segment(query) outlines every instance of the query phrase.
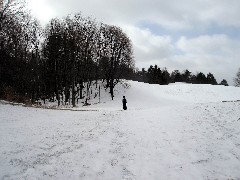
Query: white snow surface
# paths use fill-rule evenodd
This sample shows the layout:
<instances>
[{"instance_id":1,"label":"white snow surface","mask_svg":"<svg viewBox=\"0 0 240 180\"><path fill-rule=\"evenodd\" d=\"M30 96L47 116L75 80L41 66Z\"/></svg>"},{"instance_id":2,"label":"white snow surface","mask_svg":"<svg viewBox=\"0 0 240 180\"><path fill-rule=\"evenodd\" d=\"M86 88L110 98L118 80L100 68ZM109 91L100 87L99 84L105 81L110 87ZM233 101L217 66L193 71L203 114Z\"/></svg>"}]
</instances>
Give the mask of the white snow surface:
<instances>
[{"instance_id":1,"label":"white snow surface","mask_svg":"<svg viewBox=\"0 0 240 180\"><path fill-rule=\"evenodd\" d=\"M101 103L96 103L98 98L90 100L91 106L57 110L28 107L7 104L3 101L0 102L0 180L17 179L61 179L66 180L71 179L75 180L82 179L120 180L125 179L129 180L134 179L140 180L165 179L240 179L240 100L240 88L208 85L196 85L179 83L166 86L153 85L131 81L126 81L116 87L114 100L112 101L107 92L102 93ZM121 100L124 94L128 102L128 110L123 112Z\"/></svg>"}]
</instances>

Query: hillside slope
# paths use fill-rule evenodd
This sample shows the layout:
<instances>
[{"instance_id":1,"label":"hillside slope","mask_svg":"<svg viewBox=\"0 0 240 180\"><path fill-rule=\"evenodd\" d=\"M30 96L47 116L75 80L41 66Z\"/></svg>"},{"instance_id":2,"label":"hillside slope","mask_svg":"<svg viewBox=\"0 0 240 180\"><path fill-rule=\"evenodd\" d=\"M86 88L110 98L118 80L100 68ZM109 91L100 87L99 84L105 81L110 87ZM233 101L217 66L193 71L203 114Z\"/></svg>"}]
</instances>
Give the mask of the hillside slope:
<instances>
[{"instance_id":1,"label":"hillside slope","mask_svg":"<svg viewBox=\"0 0 240 180\"><path fill-rule=\"evenodd\" d=\"M151 84L133 81L125 81L122 83L118 84L115 90L115 96L113 102L106 91L101 99L102 103L100 104L96 104L92 103L92 108L107 108L116 109L121 108L121 102L122 96L126 96L128 101L128 105L129 109L144 109L175 105L194 103L220 102L223 101L233 101L240 100L240 88L231 86L230 87L202 84L192 84L176 83L168 85L163 85Z\"/></svg>"}]
</instances>

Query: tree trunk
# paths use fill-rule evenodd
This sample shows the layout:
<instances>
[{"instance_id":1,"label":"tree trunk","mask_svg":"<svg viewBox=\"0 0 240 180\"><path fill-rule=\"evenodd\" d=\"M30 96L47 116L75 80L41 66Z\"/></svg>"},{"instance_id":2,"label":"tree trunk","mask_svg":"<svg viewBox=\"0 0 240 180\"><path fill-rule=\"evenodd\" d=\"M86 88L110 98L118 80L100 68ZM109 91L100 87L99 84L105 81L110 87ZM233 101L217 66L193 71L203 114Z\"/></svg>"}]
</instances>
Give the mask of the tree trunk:
<instances>
[{"instance_id":1,"label":"tree trunk","mask_svg":"<svg viewBox=\"0 0 240 180\"><path fill-rule=\"evenodd\" d=\"M100 94L101 96L100 91L100 84L99 87L99 104L100 102L100 96L101 98Z\"/></svg>"},{"instance_id":2,"label":"tree trunk","mask_svg":"<svg viewBox=\"0 0 240 180\"><path fill-rule=\"evenodd\" d=\"M76 103L75 92L75 84L73 80L72 87L72 103L73 107L76 107Z\"/></svg>"},{"instance_id":3,"label":"tree trunk","mask_svg":"<svg viewBox=\"0 0 240 180\"><path fill-rule=\"evenodd\" d=\"M113 83L113 79L111 77L110 84L110 93L113 101L114 94L113 93L114 87Z\"/></svg>"}]
</instances>

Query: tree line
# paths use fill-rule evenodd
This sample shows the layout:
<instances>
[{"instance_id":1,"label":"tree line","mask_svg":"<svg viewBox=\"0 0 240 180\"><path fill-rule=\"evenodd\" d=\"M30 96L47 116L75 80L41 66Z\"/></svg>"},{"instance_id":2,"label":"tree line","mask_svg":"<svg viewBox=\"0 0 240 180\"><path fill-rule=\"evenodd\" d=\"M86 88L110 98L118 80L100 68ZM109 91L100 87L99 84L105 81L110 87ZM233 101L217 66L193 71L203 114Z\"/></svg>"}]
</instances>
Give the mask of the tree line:
<instances>
[{"instance_id":1,"label":"tree line","mask_svg":"<svg viewBox=\"0 0 240 180\"><path fill-rule=\"evenodd\" d=\"M134 64L132 45L131 41L125 33L118 27L97 22L93 19L79 14L70 15L61 19L56 18L51 20L45 28L41 27L38 21L31 17L26 9L24 4L19 1L7 0L3 0L0 4L0 98L12 101L34 103L39 100L43 101L48 100L56 102L60 105L70 104L74 106L82 99L88 104L92 88L99 89L98 94L100 97L100 88L103 88L109 92L113 100L114 96L114 88L121 79L126 79L139 81L154 84L166 85L175 82L182 82L204 84L218 84L213 74L210 73L206 75L201 72L195 75L188 70L181 72L177 70L169 73L167 69L152 65L146 70L137 71ZM219 84L228 85L226 79L219 83Z\"/></svg>"},{"instance_id":2,"label":"tree line","mask_svg":"<svg viewBox=\"0 0 240 180\"><path fill-rule=\"evenodd\" d=\"M102 80L105 89L109 89L110 94L113 100L114 94L114 88L120 79L124 78L129 69L134 69L134 65L132 47L131 41L123 31L119 27L96 22L95 20L89 17L85 17L80 14L70 15L62 19L52 19L47 26L43 29L38 22L31 17L24 8L24 5L15 1L6 0L1 3L0 24L0 97L11 100L20 101L31 100L31 104L40 99L44 101L47 99L58 102L58 105L62 104L71 103L74 107L79 99L84 99L83 89L85 89L86 104L90 96L90 90L92 86L99 87L99 81Z\"/></svg>"},{"instance_id":3,"label":"tree line","mask_svg":"<svg viewBox=\"0 0 240 180\"><path fill-rule=\"evenodd\" d=\"M182 72L178 71L180 70L175 70L170 73L168 72L167 68L162 68L162 69L156 65L155 66L151 65L150 66L146 71L144 67L141 71L137 71L133 73L132 74L132 79L135 80L142 82L153 84L168 85L166 84L178 82L183 82L195 84L202 84L223 85L228 86L228 82L224 79L219 83L218 84L213 74L209 72L207 75L201 72L197 73L196 75L191 72L187 69Z\"/></svg>"}]
</instances>

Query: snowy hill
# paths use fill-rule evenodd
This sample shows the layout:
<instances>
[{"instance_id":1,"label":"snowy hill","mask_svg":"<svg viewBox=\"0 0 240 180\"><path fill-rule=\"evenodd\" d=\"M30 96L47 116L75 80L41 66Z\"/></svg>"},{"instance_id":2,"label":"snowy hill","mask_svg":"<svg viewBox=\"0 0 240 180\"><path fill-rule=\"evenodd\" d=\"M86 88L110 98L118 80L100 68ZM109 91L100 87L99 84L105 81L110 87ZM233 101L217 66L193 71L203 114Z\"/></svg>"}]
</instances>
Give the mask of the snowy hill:
<instances>
[{"instance_id":1,"label":"snowy hill","mask_svg":"<svg viewBox=\"0 0 240 180\"><path fill-rule=\"evenodd\" d=\"M126 96L128 101L128 105L130 109L143 109L154 108L169 105L176 105L190 103L205 103L210 102L233 101L240 100L240 88L229 86L229 87L204 84L194 84L178 83L174 83L169 85L165 85L149 84L140 82L132 81L125 81L122 83L118 84L115 90L115 97L113 102L106 91L101 101L104 103L91 106L93 108L113 108L117 109L121 108L121 102L122 96Z\"/></svg>"},{"instance_id":2,"label":"snowy hill","mask_svg":"<svg viewBox=\"0 0 240 180\"><path fill-rule=\"evenodd\" d=\"M208 85L196 85L179 83L166 86L153 85L130 81L117 85L113 102L109 96L108 92L103 91L100 105L96 97L90 100L91 106L78 106L75 111L43 109L19 106L14 106L0 102L0 179L113 179L135 179L139 180L152 179L240 179L240 101L240 88ZM121 99L124 94L128 101L128 111L122 111Z\"/></svg>"}]
</instances>

